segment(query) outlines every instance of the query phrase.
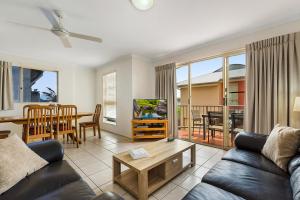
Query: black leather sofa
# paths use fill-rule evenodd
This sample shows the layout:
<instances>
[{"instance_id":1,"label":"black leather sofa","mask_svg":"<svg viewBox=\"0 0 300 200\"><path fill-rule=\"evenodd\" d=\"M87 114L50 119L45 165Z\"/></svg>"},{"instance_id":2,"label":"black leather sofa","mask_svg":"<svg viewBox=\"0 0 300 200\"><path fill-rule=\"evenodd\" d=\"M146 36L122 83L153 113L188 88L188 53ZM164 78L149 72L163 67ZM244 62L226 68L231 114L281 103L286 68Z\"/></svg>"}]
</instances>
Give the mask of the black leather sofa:
<instances>
[{"instance_id":1,"label":"black leather sofa","mask_svg":"<svg viewBox=\"0 0 300 200\"><path fill-rule=\"evenodd\" d=\"M63 161L64 152L63 148L59 142L52 140L49 141L32 143L27 145L36 153L49 162L50 163L46 166L27 177L23 179L18 183L0 196L0 200L31 200L35 199L40 200L123 200L120 196L110 192L104 193L97 197L91 188L82 179L72 167L64 159ZM15 166L19 168L23 166Z\"/></svg>"},{"instance_id":2,"label":"black leather sofa","mask_svg":"<svg viewBox=\"0 0 300 200\"><path fill-rule=\"evenodd\" d=\"M229 150L222 159L212 168L208 172L203 178L201 183L195 186L183 199L186 200L239 200L243 199L250 200L300 200L300 154L296 155L288 164L288 172L283 171L272 162L266 158L260 153L266 141L267 136L251 133L239 133L235 139L236 148Z\"/></svg>"}]
</instances>

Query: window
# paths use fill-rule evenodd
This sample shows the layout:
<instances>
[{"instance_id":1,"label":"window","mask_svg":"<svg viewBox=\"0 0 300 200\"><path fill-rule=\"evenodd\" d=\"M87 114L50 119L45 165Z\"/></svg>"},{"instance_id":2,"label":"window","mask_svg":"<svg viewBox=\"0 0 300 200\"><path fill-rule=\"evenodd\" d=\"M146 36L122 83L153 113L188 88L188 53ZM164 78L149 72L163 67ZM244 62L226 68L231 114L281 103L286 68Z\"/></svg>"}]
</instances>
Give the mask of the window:
<instances>
[{"instance_id":1,"label":"window","mask_svg":"<svg viewBox=\"0 0 300 200\"><path fill-rule=\"evenodd\" d=\"M13 84L13 90L14 102L20 102L20 87L21 89L20 81L21 71L20 67L13 66L12 68Z\"/></svg>"},{"instance_id":2,"label":"window","mask_svg":"<svg viewBox=\"0 0 300 200\"><path fill-rule=\"evenodd\" d=\"M52 71L45 71L33 69L24 68L16 66L13 66L13 85L14 101L17 102L57 102L58 100L57 88L58 82L58 72Z\"/></svg>"},{"instance_id":3,"label":"window","mask_svg":"<svg viewBox=\"0 0 300 200\"><path fill-rule=\"evenodd\" d=\"M116 125L116 72L112 72L114 73L110 73L103 76L103 122L112 124Z\"/></svg>"}]
</instances>

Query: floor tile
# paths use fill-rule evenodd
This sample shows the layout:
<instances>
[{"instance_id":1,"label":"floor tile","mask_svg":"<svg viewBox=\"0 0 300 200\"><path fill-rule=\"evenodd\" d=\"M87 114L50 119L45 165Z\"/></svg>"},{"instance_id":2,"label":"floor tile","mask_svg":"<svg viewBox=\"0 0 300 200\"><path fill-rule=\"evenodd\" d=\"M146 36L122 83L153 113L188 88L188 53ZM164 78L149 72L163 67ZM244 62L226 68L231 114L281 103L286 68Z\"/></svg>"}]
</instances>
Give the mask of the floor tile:
<instances>
[{"instance_id":1,"label":"floor tile","mask_svg":"<svg viewBox=\"0 0 300 200\"><path fill-rule=\"evenodd\" d=\"M100 186L104 185L104 184L109 182L112 181L112 170L110 169L106 169L102 171L101 171L90 176L89 177L96 185L100 187Z\"/></svg>"},{"instance_id":2,"label":"floor tile","mask_svg":"<svg viewBox=\"0 0 300 200\"><path fill-rule=\"evenodd\" d=\"M94 189L98 188L95 183L91 181L88 177L84 177L83 180L93 189Z\"/></svg>"},{"instance_id":3,"label":"floor tile","mask_svg":"<svg viewBox=\"0 0 300 200\"><path fill-rule=\"evenodd\" d=\"M94 164L95 163L99 161L95 158L91 156L86 156L88 157L85 157L81 159L74 160L73 162L80 168L90 165Z\"/></svg>"},{"instance_id":4,"label":"floor tile","mask_svg":"<svg viewBox=\"0 0 300 200\"><path fill-rule=\"evenodd\" d=\"M170 182L160 189L153 194L154 197L159 200L166 196L169 192L173 190L176 186L174 183Z\"/></svg>"},{"instance_id":5,"label":"floor tile","mask_svg":"<svg viewBox=\"0 0 300 200\"><path fill-rule=\"evenodd\" d=\"M194 171L193 175L194 175L202 179L202 178L209 170L209 168L203 167L202 166L200 167L195 171Z\"/></svg>"},{"instance_id":6,"label":"floor tile","mask_svg":"<svg viewBox=\"0 0 300 200\"><path fill-rule=\"evenodd\" d=\"M210 158L205 158L197 155L196 158L196 164L201 166L202 165Z\"/></svg>"},{"instance_id":7,"label":"floor tile","mask_svg":"<svg viewBox=\"0 0 300 200\"><path fill-rule=\"evenodd\" d=\"M189 176L188 178L183 181L180 185L180 186L189 191L190 190L196 185L201 182L201 178L200 178L196 176Z\"/></svg>"},{"instance_id":8,"label":"floor tile","mask_svg":"<svg viewBox=\"0 0 300 200\"><path fill-rule=\"evenodd\" d=\"M217 153L216 151L212 151L212 152L205 150L201 149L196 152L197 157L208 158L210 158Z\"/></svg>"},{"instance_id":9,"label":"floor tile","mask_svg":"<svg viewBox=\"0 0 300 200\"><path fill-rule=\"evenodd\" d=\"M137 199L128 193L127 193L122 196L125 200L135 200Z\"/></svg>"},{"instance_id":10,"label":"floor tile","mask_svg":"<svg viewBox=\"0 0 300 200\"><path fill-rule=\"evenodd\" d=\"M193 174L198 168L199 170L200 165L196 165L198 164L194 165L194 166L187 169L186 172L190 174Z\"/></svg>"},{"instance_id":11,"label":"floor tile","mask_svg":"<svg viewBox=\"0 0 300 200\"><path fill-rule=\"evenodd\" d=\"M172 183L179 185L181 183L187 178L191 175L190 174L186 172L184 172L182 173L172 180Z\"/></svg>"},{"instance_id":12,"label":"floor tile","mask_svg":"<svg viewBox=\"0 0 300 200\"><path fill-rule=\"evenodd\" d=\"M93 189L94 193L95 191L96 196L101 195L103 192L98 188Z\"/></svg>"},{"instance_id":13,"label":"floor tile","mask_svg":"<svg viewBox=\"0 0 300 200\"><path fill-rule=\"evenodd\" d=\"M94 137L92 133L87 134L87 140L78 149L76 146L65 141L63 144L65 148L65 155L64 159L72 166L95 192L99 194L106 191L114 191L127 200L136 199L118 185L112 183L112 156L116 153L134 148L150 143L151 141L139 141L133 143L129 140L120 136L109 133L105 131L102 131L102 138ZM196 144L196 164L193 168L189 168L180 174L167 184L161 188L148 198L151 200L157 200L166 199L175 200L180 199L193 187L200 182L202 178L213 165L219 161L226 152L226 151L202 145ZM184 163L189 163L191 158L190 155L190 151L186 151L183 156ZM122 164L121 169L123 171L129 169Z\"/></svg>"},{"instance_id":14,"label":"floor tile","mask_svg":"<svg viewBox=\"0 0 300 200\"><path fill-rule=\"evenodd\" d=\"M108 168L108 166L102 162L100 161L98 161L92 164L87 165L81 168L81 169L83 172L84 173L88 176L89 176L103 170Z\"/></svg>"},{"instance_id":15,"label":"floor tile","mask_svg":"<svg viewBox=\"0 0 300 200\"><path fill-rule=\"evenodd\" d=\"M168 193L163 199L164 200L180 200L185 196L188 191L178 186L176 186L173 190Z\"/></svg>"},{"instance_id":16,"label":"floor tile","mask_svg":"<svg viewBox=\"0 0 300 200\"><path fill-rule=\"evenodd\" d=\"M215 164L221 160L222 159L212 157L212 158L208 160L208 161L203 164L204 167L208 168L212 168Z\"/></svg>"},{"instance_id":17,"label":"floor tile","mask_svg":"<svg viewBox=\"0 0 300 200\"><path fill-rule=\"evenodd\" d=\"M114 192L120 195L121 196L125 194L127 192L119 186L120 185L115 184L111 181L112 182L109 182L101 186L100 189L104 192L111 191L109 192Z\"/></svg>"}]
</instances>

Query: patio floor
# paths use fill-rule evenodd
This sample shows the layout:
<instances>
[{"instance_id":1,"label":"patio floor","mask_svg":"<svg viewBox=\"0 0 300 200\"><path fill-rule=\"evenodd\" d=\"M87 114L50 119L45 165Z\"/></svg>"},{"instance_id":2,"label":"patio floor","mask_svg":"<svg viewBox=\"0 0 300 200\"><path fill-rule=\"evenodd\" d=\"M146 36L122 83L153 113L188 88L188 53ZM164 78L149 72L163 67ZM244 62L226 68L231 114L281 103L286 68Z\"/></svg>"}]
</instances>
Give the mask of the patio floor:
<instances>
[{"instance_id":1,"label":"patio floor","mask_svg":"<svg viewBox=\"0 0 300 200\"><path fill-rule=\"evenodd\" d=\"M213 139L210 135L209 139L209 143L208 140L208 134L206 131L206 137L204 141L203 136L203 131L198 129L195 129L193 134L192 135L192 141L196 143L204 144L215 145L213 146L223 147L223 133L221 132L216 131L215 136ZM178 130L178 137L182 139L188 139L188 130L184 129L180 129L182 130ZM230 144L231 146L231 141Z\"/></svg>"}]
</instances>

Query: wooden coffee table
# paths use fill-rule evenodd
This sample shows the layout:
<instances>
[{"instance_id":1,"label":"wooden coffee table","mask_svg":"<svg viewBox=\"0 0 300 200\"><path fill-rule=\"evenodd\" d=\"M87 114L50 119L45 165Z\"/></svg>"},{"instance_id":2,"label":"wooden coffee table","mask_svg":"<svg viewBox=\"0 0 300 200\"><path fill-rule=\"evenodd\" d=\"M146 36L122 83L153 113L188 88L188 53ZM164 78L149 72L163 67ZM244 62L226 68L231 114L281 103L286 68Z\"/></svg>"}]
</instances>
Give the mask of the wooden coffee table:
<instances>
[{"instance_id":1,"label":"wooden coffee table","mask_svg":"<svg viewBox=\"0 0 300 200\"><path fill-rule=\"evenodd\" d=\"M113 177L114 183L118 184L138 199L143 200L148 199L149 195L158 189L184 170L195 165L196 160L196 147L194 143L192 143L180 140L176 140L172 142L168 142L164 139L159 141L150 143L140 147L142 147L148 151L151 157L136 160L132 159L128 152L124 152L113 156ZM191 160L187 165L183 166L183 152L191 149ZM129 169L121 173L121 164L126 165Z\"/></svg>"}]
</instances>

